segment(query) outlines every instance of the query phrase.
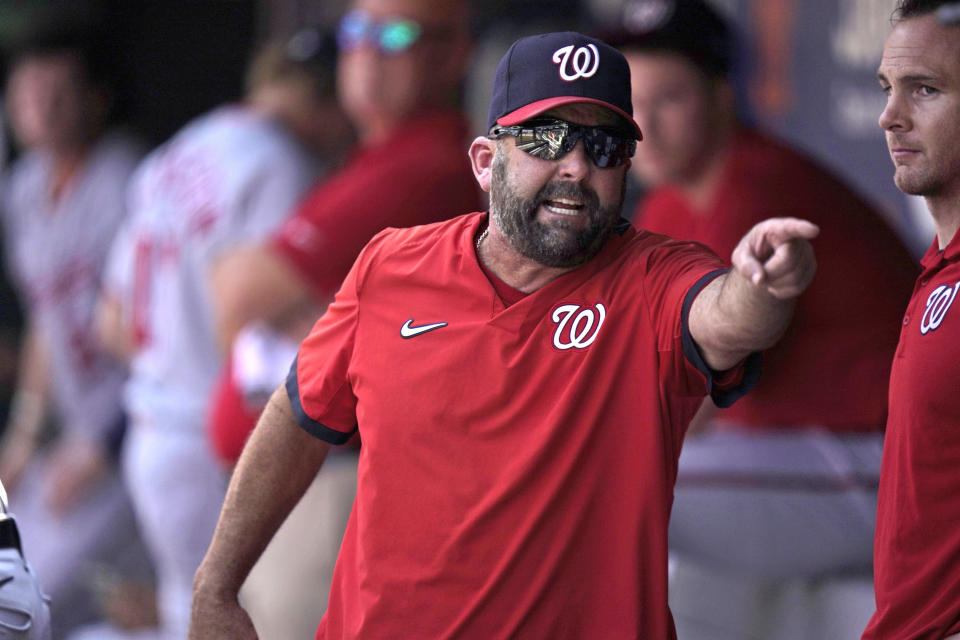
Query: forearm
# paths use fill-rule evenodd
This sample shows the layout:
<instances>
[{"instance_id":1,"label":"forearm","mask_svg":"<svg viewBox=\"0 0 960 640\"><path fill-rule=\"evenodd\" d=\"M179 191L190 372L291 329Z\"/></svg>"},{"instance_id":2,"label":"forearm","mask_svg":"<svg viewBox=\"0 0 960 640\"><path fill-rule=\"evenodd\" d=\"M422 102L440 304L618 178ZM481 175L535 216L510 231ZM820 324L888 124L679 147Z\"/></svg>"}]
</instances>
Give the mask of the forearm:
<instances>
[{"instance_id":1,"label":"forearm","mask_svg":"<svg viewBox=\"0 0 960 640\"><path fill-rule=\"evenodd\" d=\"M819 228L810 222L794 218L771 218L755 225L741 240L731 255L732 268L727 274L714 280L694 300L688 320L691 334L708 365L718 371L729 369L750 353L772 346L784 332L791 318L796 299L812 281L816 268L816 262L810 242L819 232Z\"/></svg>"},{"instance_id":2,"label":"forearm","mask_svg":"<svg viewBox=\"0 0 960 640\"><path fill-rule=\"evenodd\" d=\"M295 422L285 390L282 385L272 396L240 458L232 478L212 542L195 578L195 592L214 598L235 601L237 593L247 575L282 522L315 477L329 449L329 445L305 432Z\"/></svg>"},{"instance_id":3,"label":"forearm","mask_svg":"<svg viewBox=\"0 0 960 640\"><path fill-rule=\"evenodd\" d=\"M765 287L756 285L747 280L739 271L732 270L723 279L717 301L718 313L723 320L720 324L725 330L718 340L730 350L735 358L731 365L752 352L765 349L775 344L785 331L791 319L797 298L783 299L777 298L767 291Z\"/></svg>"},{"instance_id":4,"label":"forearm","mask_svg":"<svg viewBox=\"0 0 960 640\"><path fill-rule=\"evenodd\" d=\"M768 292L764 287L753 284L735 269L713 281L698 295L691 308L689 321L691 334L701 351L708 365L715 371L722 371L731 368L751 353L769 348L782 336L790 321L795 304L795 299L779 299Z\"/></svg>"}]
</instances>

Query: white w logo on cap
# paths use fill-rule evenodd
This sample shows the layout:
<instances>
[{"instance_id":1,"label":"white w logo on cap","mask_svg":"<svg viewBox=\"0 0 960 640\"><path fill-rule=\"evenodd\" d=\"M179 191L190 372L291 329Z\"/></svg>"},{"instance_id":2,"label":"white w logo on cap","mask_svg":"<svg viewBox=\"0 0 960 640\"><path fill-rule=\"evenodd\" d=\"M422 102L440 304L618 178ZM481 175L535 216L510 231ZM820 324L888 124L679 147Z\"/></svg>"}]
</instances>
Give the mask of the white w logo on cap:
<instances>
[{"instance_id":1,"label":"white w logo on cap","mask_svg":"<svg viewBox=\"0 0 960 640\"><path fill-rule=\"evenodd\" d=\"M554 63L560 65L559 72L562 79L569 82L581 78L589 78L596 73L599 63L599 53L597 47L593 44L587 44L586 47L581 46L574 51L574 45L567 45L554 52L552 59ZM568 68L568 64L572 68L573 74Z\"/></svg>"}]
</instances>

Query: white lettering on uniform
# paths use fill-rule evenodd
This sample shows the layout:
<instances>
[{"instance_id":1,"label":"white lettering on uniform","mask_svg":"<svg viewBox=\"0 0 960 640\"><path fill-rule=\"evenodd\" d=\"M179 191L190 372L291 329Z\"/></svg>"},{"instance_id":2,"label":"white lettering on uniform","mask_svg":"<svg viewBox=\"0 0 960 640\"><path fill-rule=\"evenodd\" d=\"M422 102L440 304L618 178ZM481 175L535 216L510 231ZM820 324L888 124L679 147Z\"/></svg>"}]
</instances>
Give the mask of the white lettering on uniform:
<instances>
[{"instance_id":1,"label":"white lettering on uniform","mask_svg":"<svg viewBox=\"0 0 960 640\"><path fill-rule=\"evenodd\" d=\"M952 286L948 285L940 285L931 293L927 300L926 307L922 320L920 330L923 335L938 328L941 324L957 293L960 288L960 281Z\"/></svg>"},{"instance_id":2,"label":"white lettering on uniform","mask_svg":"<svg viewBox=\"0 0 960 640\"><path fill-rule=\"evenodd\" d=\"M581 78L589 78L595 74L599 65L599 52L595 44L589 44L585 47L578 47L575 52L573 45L564 46L554 52L552 59L554 63L559 65L559 72L562 79L569 82ZM573 54L571 59L571 51Z\"/></svg>"},{"instance_id":3,"label":"white lettering on uniform","mask_svg":"<svg viewBox=\"0 0 960 640\"><path fill-rule=\"evenodd\" d=\"M553 342L556 349L565 350L573 348L584 349L593 343L605 319L606 312L603 303L598 303L595 308L596 312L591 308L582 308L578 305L572 304L561 305L552 313L552 320L559 325L554 334Z\"/></svg>"}]
</instances>

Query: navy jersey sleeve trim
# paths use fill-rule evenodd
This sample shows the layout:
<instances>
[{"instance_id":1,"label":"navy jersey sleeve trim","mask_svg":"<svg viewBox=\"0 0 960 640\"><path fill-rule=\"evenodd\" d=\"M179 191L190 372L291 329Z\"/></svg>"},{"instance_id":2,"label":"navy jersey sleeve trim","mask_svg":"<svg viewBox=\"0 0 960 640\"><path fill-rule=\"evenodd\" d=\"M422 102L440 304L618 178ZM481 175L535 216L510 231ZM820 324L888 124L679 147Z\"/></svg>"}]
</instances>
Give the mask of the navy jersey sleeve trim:
<instances>
[{"instance_id":1,"label":"navy jersey sleeve trim","mask_svg":"<svg viewBox=\"0 0 960 640\"><path fill-rule=\"evenodd\" d=\"M285 385L286 391L293 411L294 417L299 426L310 434L333 445L345 444L353 435L356 430L356 426L349 434L328 427L308 416L303 409L299 392L299 384L297 378L297 371L298 355L294 360L288 373Z\"/></svg>"},{"instance_id":2,"label":"navy jersey sleeve trim","mask_svg":"<svg viewBox=\"0 0 960 640\"><path fill-rule=\"evenodd\" d=\"M698 280L690 289L686 295L682 307L682 342L685 355L689 362L702 372L706 378L708 393L717 407L724 408L731 406L734 402L748 393L756 384L760 375L761 354L757 352L750 354L743 365L744 372L739 384L730 388L716 388L715 380L721 372L714 372L705 361L689 330L689 313L694 300L704 287L717 277L726 273L729 269L722 269L710 272Z\"/></svg>"}]
</instances>

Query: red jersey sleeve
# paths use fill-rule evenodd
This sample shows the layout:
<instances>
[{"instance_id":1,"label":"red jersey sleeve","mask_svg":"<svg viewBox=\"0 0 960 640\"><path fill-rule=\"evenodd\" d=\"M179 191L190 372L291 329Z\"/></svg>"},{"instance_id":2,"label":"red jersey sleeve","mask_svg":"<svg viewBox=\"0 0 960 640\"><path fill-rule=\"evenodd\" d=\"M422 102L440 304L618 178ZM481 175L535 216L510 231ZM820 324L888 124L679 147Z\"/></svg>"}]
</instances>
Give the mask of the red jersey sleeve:
<instances>
[{"instance_id":1,"label":"red jersey sleeve","mask_svg":"<svg viewBox=\"0 0 960 640\"><path fill-rule=\"evenodd\" d=\"M376 237L357 259L331 304L302 343L287 378L286 388L297 423L309 433L332 444L345 444L357 429L356 408L357 400L351 385L349 370L354 348L359 309L360 283L370 256L370 246L377 243Z\"/></svg>"},{"instance_id":2,"label":"red jersey sleeve","mask_svg":"<svg viewBox=\"0 0 960 640\"><path fill-rule=\"evenodd\" d=\"M651 324L657 329L658 349L663 359L664 382L670 381L685 396L700 396L709 394L718 406L728 406L751 389L759 377L759 354L754 354L738 366L727 372L715 372L707 365L689 331L689 313L694 299L709 282L727 271L724 262L705 246L695 243L667 242L648 253L648 275L644 280L644 293Z\"/></svg>"}]
</instances>

